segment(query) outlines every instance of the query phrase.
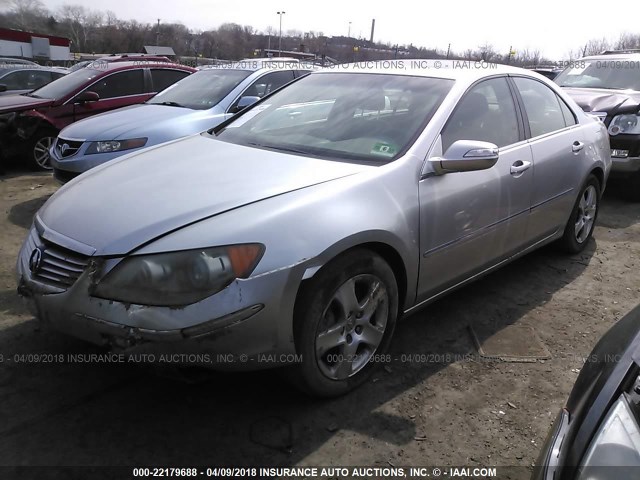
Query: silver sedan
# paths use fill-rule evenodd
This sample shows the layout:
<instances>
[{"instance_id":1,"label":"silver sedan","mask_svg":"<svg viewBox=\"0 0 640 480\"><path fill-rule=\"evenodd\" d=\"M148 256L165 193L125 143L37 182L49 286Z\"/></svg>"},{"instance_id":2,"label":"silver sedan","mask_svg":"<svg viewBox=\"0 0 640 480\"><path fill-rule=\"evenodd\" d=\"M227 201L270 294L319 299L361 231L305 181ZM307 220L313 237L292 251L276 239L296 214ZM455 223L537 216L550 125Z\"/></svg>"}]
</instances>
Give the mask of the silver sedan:
<instances>
[{"instance_id":1,"label":"silver sedan","mask_svg":"<svg viewBox=\"0 0 640 480\"><path fill-rule=\"evenodd\" d=\"M512 67L458 62L404 62L400 64L341 66L301 78L211 131L138 152L84 174L61 188L39 211L17 260L18 289L40 320L74 336L130 352L155 351L172 353L171 358L222 369L257 369L286 364L292 378L303 390L319 396L338 396L364 382L388 348L398 318L540 246L555 241L570 254L581 251L590 240L611 163L605 125L587 115L555 85L540 75Z\"/></svg>"}]
</instances>

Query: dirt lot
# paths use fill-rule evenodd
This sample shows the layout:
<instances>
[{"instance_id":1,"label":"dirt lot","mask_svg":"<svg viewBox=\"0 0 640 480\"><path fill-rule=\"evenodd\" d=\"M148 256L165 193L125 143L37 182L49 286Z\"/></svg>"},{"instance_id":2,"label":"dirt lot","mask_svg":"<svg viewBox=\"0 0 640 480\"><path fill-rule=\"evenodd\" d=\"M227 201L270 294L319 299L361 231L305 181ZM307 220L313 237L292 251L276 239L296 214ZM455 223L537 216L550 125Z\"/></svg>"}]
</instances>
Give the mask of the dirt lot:
<instances>
[{"instance_id":1,"label":"dirt lot","mask_svg":"<svg viewBox=\"0 0 640 480\"><path fill-rule=\"evenodd\" d=\"M44 364L15 362L15 354L99 352L96 348L39 327L15 294L14 262L34 212L57 187L49 175L13 170L0 178L0 352L4 362L0 366L0 465L373 465L531 466L553 419L569 392L582 361L603 332L639 301L640 287L640 206L620 201L612 187L605 195L594 239L584 254L569 258L550 248L537 252L401 321L391 350L397 360L381 371L367 385L346 397L330 401L313 401L293 390L275 373L214 374L204 382L188 383L153 374L132 364L111 365L86 363ZM469 333L471 324L482 342L515 325L532 327L553 358L546 361L512 363L479 359ZM526 468L514 476L527 477ZM409 353L413 361L401 361Z\"/></svg>"}]
</instances>

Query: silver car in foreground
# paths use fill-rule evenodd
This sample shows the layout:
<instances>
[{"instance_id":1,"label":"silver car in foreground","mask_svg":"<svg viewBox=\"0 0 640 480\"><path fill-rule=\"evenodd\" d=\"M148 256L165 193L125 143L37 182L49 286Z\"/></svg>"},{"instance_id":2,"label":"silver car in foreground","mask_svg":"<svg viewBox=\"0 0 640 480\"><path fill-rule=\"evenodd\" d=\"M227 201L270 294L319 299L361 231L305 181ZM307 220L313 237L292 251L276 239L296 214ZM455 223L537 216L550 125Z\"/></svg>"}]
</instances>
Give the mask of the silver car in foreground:
<instances>
[{"instance_id":1,"label":"silver car in foreground","mask_svg":"<svg viewBox=\"0 0 640 480\"><path fill-rule=\"evenodd\" d=\"M141 151L97 168L66 184L39 210L16 263L19 289L39 319L71 335L134 352L167 351L175 358L216 368L257 369L289 364L290 376L305 391L322 396L341 395L364 381L388 347L398 318L524 254L556 239L570 253L580 252L591 237L611 163L607 133L603 124L585 114L565 93L542 76L512 67L451 63L408 65L377 69L359 64L311 73L268 97L213 130Z\"/></svg>"}]
</instances>

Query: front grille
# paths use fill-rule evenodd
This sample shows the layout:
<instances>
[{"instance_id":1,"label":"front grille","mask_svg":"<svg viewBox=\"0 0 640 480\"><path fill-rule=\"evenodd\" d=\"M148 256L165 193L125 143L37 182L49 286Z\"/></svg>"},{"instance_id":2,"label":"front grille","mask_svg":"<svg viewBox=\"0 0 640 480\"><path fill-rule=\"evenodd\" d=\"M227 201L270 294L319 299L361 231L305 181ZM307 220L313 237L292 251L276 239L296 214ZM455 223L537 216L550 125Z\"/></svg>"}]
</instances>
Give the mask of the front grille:
<instances>
[{"instance_id":1,"label":"front grille","mask_svg":"<svg viewBox=\"0 0 640 480\"><path fill-rule=\"evenodd\" d=\"M55 144L56 151L61 158L66 158L75 155L78 151L84 142L80 141L69 140L58 137Z\"/></svg>"},{"instance_id":2,"label":"front grille","mask_svg":"<svg viewBox=\"0 0 640 480\"><path fill-rule=\"evenodd\" d=\"M31 272L33 280L55 287L62 289L66 289L74 284L86 268L90 258L50 242L40 237L34 229L29 238L29 244L26 252L30 259L37 247L41 253L41 259L37 268Z\"/></svg>"}]
</instances>

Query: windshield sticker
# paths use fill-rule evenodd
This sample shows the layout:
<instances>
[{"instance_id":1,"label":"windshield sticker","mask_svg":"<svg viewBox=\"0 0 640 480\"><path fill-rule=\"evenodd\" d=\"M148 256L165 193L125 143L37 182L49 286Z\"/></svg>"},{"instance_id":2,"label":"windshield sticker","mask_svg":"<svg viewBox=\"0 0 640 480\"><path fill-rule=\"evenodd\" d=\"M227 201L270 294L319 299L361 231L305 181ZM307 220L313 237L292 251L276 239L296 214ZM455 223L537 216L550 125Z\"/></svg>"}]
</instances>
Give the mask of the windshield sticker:
<instances>
[{"instance_id":1,"label":"windshield sticker","mask_svg":"<svg viewBox=\"0 0 640 480\"><path fill-rule=\"evenodd\" d=\"M246 113L240 117L235 121L225 128L236 128L241 126L261 112L265 110L271 106L271 104L264 104L255 107L250 111Z\"/></svg>"},{"instance_id":2,"label":"windshield sticker","mask_svg":"<svg viewBox=\"0 0 640 480\"><path fill-rule=\"evenodd\" d=\"M371 154L376 155L388 157L392 157L397 154L397 146L384 142L376 142L370 152Z\"/></svg>"}]
</instances>

